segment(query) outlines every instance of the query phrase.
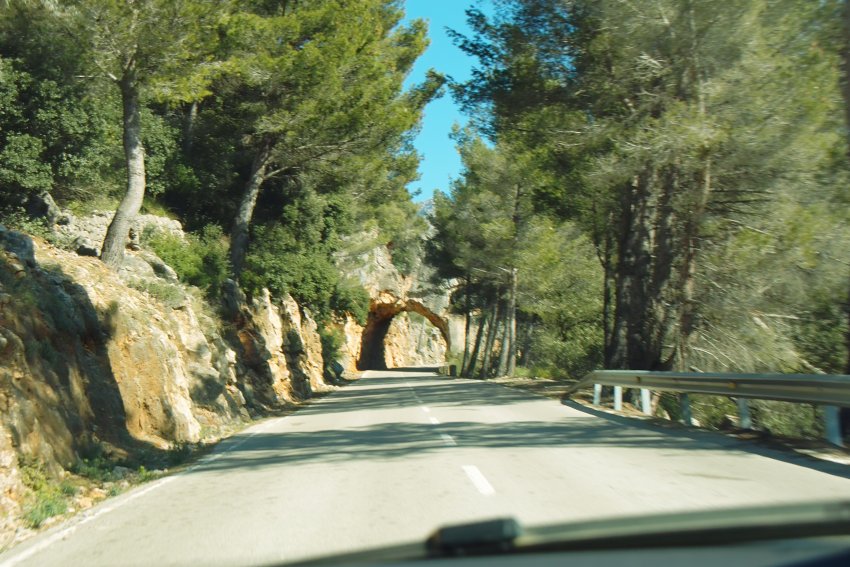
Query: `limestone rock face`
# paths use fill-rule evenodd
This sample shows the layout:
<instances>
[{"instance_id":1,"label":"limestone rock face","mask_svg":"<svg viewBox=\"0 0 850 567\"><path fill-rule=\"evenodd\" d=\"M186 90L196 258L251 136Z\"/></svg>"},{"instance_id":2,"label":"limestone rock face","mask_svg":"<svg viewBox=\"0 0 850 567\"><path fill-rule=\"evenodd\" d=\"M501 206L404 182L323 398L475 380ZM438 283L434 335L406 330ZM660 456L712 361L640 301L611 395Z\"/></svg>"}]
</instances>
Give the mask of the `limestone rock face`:
<instances>
[{"instance_id":1,"label":"limestone rock face","mask_svg":"<svg viewBox=\"0 0 850 567\"><path fill-rule=\"evenodd\" d=\"M283 344L289 366L293 375L292 379L293 385L302 397L306 398L314 391L321 391L324 387L322 348L317 324L307 309L300 308L291 296L287 295L281 303L285 334Z\"/></svg>"},{"instance_id":2,"label":"limestone rock face","mask_svg":"<svg viewBox=\"0 0 850 567\"><path fill-rule=\"evenodd\" d=\"M189 302L176 309L165 306L149 293L128 287L120 276L97 260L82 258L35 240L34 267L15 282L8 275L14 263L7 259L0 268L0 281L16 300L3 307L0 330L6 341L0 373L0 389L15 400L3 417L18 447L45 461L71 465L80 437L95 431L108 432L111 443L120 444L124 435L161 448L200 441L202 426L210 431L246 416L243 399L237 388L232 354L211 323L202 324L195 309Z\"/></svg>"},{"instance_id":3,"label":"limestone rock face","mask_svg":"<svg viewBox=\"0 0 850 567\"><path fill-rule=\"evenodd\" d=\"M14 520L21 510L20 503L23 491L23 486L18 468L18 455L12 443L12 436L5 427L0 426L0 544L4 544L10 541L17 527ZM5 407L0 406L0 411L5 411Z\"/></svg>"},{"instance_id":4,"label":"limestone rock face","mask_svg":"<svg viewBox=\"0 0 850 567\"><path fill-rule=\"evenodd\" d=\"M291 375L283 348L285 332L279 307L274 303L268 290L263 290L262 294L252 300L247 309L247 315L237 332L239 342L242 348L241 360L250 372L246 380L246 389L249 401L271 407L291 402L295 397L290 380Z\"/></svg>"},{"instance_id":5,"label":"limestone rock face","mask_svg":"<svg viewBox=\"0 0 850 567\"><path fill-rule=\"evenodd\" d=\"M76 243L78 251L82 247L81 255L99 256L101 246L109 224L114 216L114 211L95 211L86 217L77 217L68 213L64 213L64 221L53 228L58 234ZM175 220L155 215L139 214L131 224L130 232L136 236L136 241L146 230L165 231L182 238L184 236L180 222Z\"/></svg>"},{"instance_id":6,"label":"limestone rock face","mask_svg":"<svg viewBox=\"0 0 850 567\"><path fill-rule=\"evenodd\" d=\"M357 337L357 331L347 324L345 332L348 360L355 358L358 369L428 365L444 363L450 350L462 349L465 340L463 320L449 312L451 287L432 284L428 267L419 263L409 274L402 274L393 263L390 249L386 246L377 246L353 258L349 258L340 262L344 272L357 279L369 293L371 300L369 319Z\"/></svg>"},{"instance_id":7,"label":"limestone rock face","mask_svg":"<svg viewBox=\"0 0 850 567\"><path fill-rule=\"evenodd\" d=\"M121 459L136 451L156 451L215 439L253 415L288 405L328 388L323 379L322 345L316 321L289 296L279 301L265 291L250 301L237 293L228 309L236 317L234 324L224 326L196 291L181 285L172 269L149 251L128 249L119 270L108 269L100 260L53 247L45 241L0 227L0 547L15 530L24 488L20 479L20 460L37 461L56 477L92 450ZM89 227L91 240L101 241L96 229L112 217L102 214L100 220L70 219L68 225ZM179 231L179 223L166 219L149 221L161 229Z\"/></svg>"},{"instance_id":8,"label":"limestone rock face","mask_svg":"<svg viewBox=\"0 0 850 567\"><path fill-rule=\"evenodd\" d=\"M402 312L393 318L384 341L384 353L385 363L388 368L431 365L440 364L446 360L447 354L447 344L439 329L417 313Z\"/></svg>"},{"instance_id":9,"label":"limestone rock face","mask_svg":"<svg viewBox=\"0 0 850 567\"><path fill-rule=\"evenodd\" d=\"M266 289L248 305L246 316L242 321L238 334L242 350L242 359L250 371L246 377L252 400L268 406L281 405L308 398L315 392L324 389L322 350L318 326L306 309L301 309L290 295L277 302Z\"/></svg>"},{"instance_id":10,"label":"limestone rock face","mask_svg":"<svg viewBox=\"0 0 850 567\"><path fill-rule=\"evenodd\" d=\"M344 370L344 376L355 376L358 371L358 359L359 359L364 328L350 315L346 315L345 319L340 323L337 326L341 333L343 338L342 352L338 361Z\"/></svg>"}]
</instances>

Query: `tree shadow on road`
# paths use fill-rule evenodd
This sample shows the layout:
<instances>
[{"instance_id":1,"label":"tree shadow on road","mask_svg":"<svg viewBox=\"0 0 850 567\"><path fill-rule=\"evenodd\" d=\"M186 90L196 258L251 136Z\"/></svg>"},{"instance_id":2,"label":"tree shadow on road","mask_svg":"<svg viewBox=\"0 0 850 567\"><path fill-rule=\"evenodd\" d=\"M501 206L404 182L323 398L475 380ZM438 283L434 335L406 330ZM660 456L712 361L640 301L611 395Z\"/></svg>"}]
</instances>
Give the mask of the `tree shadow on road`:
<instances>
[{"instance_id":1,"label":"tree shadow on road","mask_svg":"<svg viewBox=\"0 0 850 567\"><path fill-rule=\"evenodd\" d=\"M489 387L483 383L431 375L418 377L393 376L364 379L323 399L321 404L311 405L300 411L305 414L347 412L370 410L394 409L432 403L441 407L478 406L494 406L524 403L538 398L530 398L526 393L503 387ZM419 398L414 397L408 385L412 386Z\"/></svg>"},{"instance_id":2,"label":"tree shadow on road","mask_svg":"<svg viewBox=\"0 0 850 567\"><path fill-rule=\"evenodd\" d=\"M445 423L435 426L412 423L384 423L362 428L334 429L308 432L266 433L255 434L235 450L196 470L197 474L232 469L252 470L272 465L329 464L347 462L354 460L382 460L405 459L454 449L446 445L439 435L448 434L460 447L499 450L519 450L527 448L580 448L654 450L657 458L681 458L693 450L729 455L747 453L755 453L850 480L848 467L833 463L823 463L758 447L748 443L707 432L665 432L658 428L631 424L625 426L616 420L600 419L588 416L566 417L558 422L526 421L497 424L462 421ZM724 471L728 475L734 475L734 471Z\"/></svg>"}]
</instances>

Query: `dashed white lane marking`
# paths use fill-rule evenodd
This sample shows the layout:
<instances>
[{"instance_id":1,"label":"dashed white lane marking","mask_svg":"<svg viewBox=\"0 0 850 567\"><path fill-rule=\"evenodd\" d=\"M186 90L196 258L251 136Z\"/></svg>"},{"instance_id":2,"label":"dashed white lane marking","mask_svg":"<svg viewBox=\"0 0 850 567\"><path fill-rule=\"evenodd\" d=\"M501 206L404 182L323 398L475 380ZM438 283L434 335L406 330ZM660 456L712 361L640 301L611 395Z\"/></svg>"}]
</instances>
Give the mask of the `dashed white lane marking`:
<instances>
[{"instance_id":1,"label":"dashed white lane marking","mask_svg":"<svg viewBox=\"0 0 850 567\"><path fill-rule=\"evenodd\" d=\"M440 421L436 418L432 416L429 419L430 423L435 425L439 425L440 423Z\"/></svg>"},{"instance_id":2,"label":"dashed white lane marking","mask_svg":"<svg viewBox=\"0 0 850 567\"><path fill-rule=\"evenodd\" d=\"M477 467L473 465L464 465L462 468L477 490L483 495L488 496L494 494L495 490Z\"/></svg>"},{"instance_id":3,"label":"dashed white lane marking","mask_svg":"<svg viewBox=\"0 0 850 567\"><path fill-rule=\"evenodd\" d=\"M422 411L426 413L430 413L430 408L426 406L421 406Z\"/></svg>"},{"instance_id":4,"label":"dashed white lane marking","mask_svg":"<svg viewBox=\"0 0 850 567\"><path fill-rule=\"evenodd\" d=\"M445 434L440 434L440 436L443 442L446 446L456 446L457 444L453 437L451 435Z\"/></svg>"}]
</instances>

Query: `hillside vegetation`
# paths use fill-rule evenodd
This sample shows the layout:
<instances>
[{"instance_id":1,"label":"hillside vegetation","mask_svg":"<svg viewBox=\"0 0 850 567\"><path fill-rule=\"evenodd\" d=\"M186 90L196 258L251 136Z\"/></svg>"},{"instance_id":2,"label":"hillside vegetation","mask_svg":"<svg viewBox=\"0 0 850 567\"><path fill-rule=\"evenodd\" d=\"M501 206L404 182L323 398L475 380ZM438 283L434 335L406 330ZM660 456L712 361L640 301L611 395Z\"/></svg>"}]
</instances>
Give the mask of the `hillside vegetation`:
<instances>
[{"instance_id":1,"label":"hillside vegetation","mask_svg":"<svg viewBox=\"0 0 850 567\"><path fill-rule=\"evenodd\" d=\"M461 364L463 375L483 377L513 373L577 377L594 368L734 372L850 373L848 303L850 288L850 178L848 174L848 127L850 115L850 11L847 1L761 1L498 0L493 11L468 11L472 35L454 35L458 46L479 61L469 82L451 84L453 94L473 118L471 126L455 132L465 169L461 177L435 199L433 216L436 232L428 253L443 277L458 279L454 308L467 317L467 346ZM800 423L813 424L811 410L781 418L797 410L759 408L759 426L798 430ZM699 403L702 422L719 424L732 409L727 399ZM675 416L678 404L665 396L659 402Z\"/></svg>"},{"instance_id":2,"label":"hillside vegetation","mask_svg":"<svg viewBox=\"0 0 850 567\"><path fill-rule=\"evenodd\" d=\"M279 296L289 292L325 319L333 312L364 311L365 295L340 277L331 260L348 233L363 232L378 235L372 245L392 243L396 262L404 268L413 260L424 227L405 187L415 177L418 158L409 142L427 102L439 93L444 78L432 72L424 83L404 90L401 84L427 43L424 22L401 23L403 13L397 2L389 0L270 2L246 0L114 2L87 0L79 2L5 2L0 10L0 205L6 225L21 226L27 214L48 208L52 202L81 214L95 210L115 210L103 242L87 243L109 265L120 266L131 221L140 210L175 215L192 234L188 249L160 234L140 235L189 282L204 287L212 297L219 295L222 282L230 276L249 294L266 287Z\"/></svg>"}]
</instances>

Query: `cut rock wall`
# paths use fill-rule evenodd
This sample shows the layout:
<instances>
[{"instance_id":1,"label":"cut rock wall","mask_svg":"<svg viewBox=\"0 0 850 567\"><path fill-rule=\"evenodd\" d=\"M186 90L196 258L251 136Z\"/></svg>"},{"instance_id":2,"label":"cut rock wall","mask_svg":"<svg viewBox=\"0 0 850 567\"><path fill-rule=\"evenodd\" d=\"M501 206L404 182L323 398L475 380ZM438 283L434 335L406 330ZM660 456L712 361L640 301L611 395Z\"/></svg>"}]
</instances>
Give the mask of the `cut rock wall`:
<instances>
[{"instance_id":1,"label":"cut rock wall","mask_svg":"<svg viewBox=\"0 0 850 567\"><path fill-rule=\"evenodd\" d=\"M341 259L340 264L346 274L358 280L370 295L370 316L366 326L356 329L349 327L345 332L348 360L355 359L364 367L375 367L382 355L386 368L412 366L435 365L445 363L450 350L462 349L465 340L463 319L449 312L450 287L429 284L431 277L427 266L419 265L408 275L402 274L393 263L390 249L385 246L377 246L353 258ZM375 345L375 341L382 341L383 346ZM364 236L361 240L368 241L370 237Z\"/></svg>"},{"instance_id":2,"label":"cut rock wall","mask_svg":"<svg viewBox=\"0 0 850 567\"><path fill-rule=\"evenodd\" d=\"M241 321L222 330L218 319L200 298L199 292L179 285L152 252L127 250L127 261L115 272L98 259L63 250L0 225L0 544L13 537L24 489L19 470L22 459L41 463L54 476L92 452L120 460L139 452L165 451L182 445L214 440L258 414L284 407L331 387L324 382L321 343L316 322L288 296L278 301L267 292L240 305Z\"/></svg>"}]
</instances>

